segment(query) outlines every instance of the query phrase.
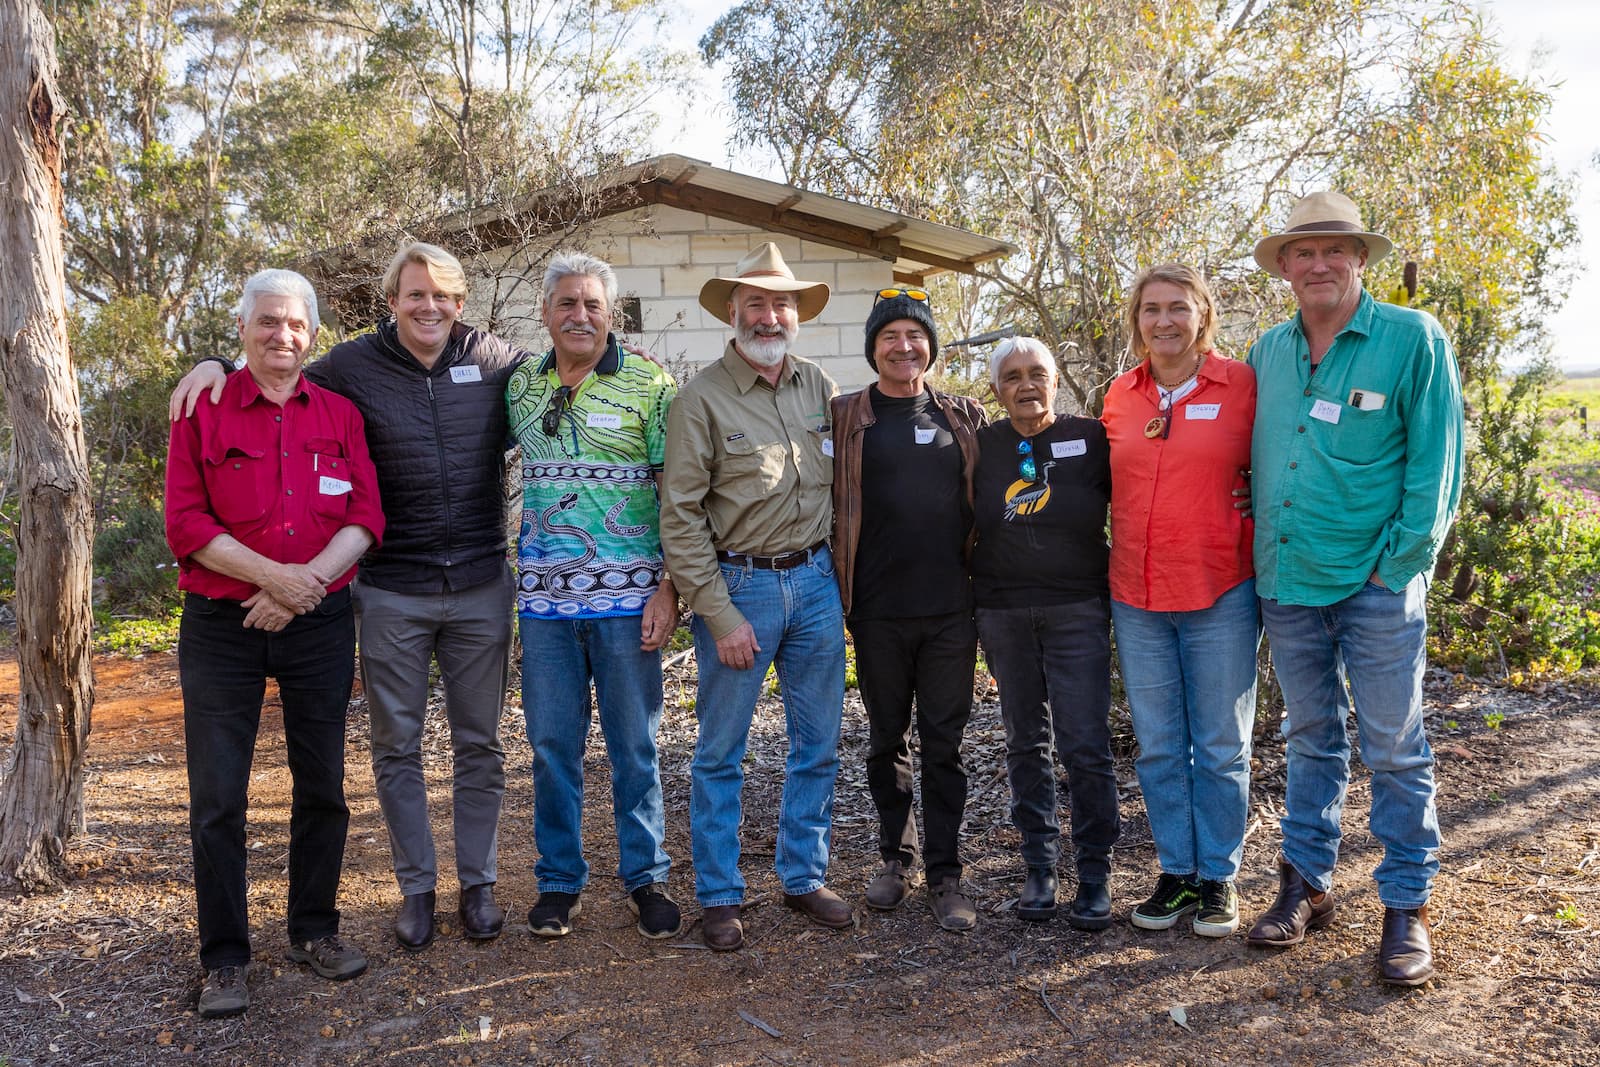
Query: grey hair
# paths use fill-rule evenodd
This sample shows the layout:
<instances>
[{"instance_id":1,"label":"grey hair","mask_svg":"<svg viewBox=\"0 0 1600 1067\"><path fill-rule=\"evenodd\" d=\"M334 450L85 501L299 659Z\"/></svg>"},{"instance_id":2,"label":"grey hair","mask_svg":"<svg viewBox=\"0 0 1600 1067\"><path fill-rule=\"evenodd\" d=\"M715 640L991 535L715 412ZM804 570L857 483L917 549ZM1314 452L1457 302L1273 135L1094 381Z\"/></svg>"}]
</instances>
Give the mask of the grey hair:
<instances>
[{"instance_id":1,"label":"grey hair","mask_svg":"<svg viewBox=\"0 0 1600 1067\"><path fill-rule=\"evenodd\" d=\"M292 270L272 268L259 271L248 278L243 287L240 298L234 310L235 317L242 323L249 323L257 299L262 296L285 296L300 299L307 315L311 336L315 336L319 327L319 313L317 299L313 285L302 275Z\"/></svg>"},{"instance_id":2,"label":"grey hair","mask_svg":"<svg viewBox=\"0 0 1600 1067\"><path fill-rule=\"evenodd\" d=\"M998 393L1002 368L1005 360L1014 354L1021 353L1035 355L1044 359L1049 367L1053 378L1057 375L1055 360L1049 348L1041 341L1032 337L1010 337L999 343L989 357L991 387Z\"/></svg>"},{"instance_id":3,"label":"grey hair","mask_svg":"<svg viewBox=\"0 0 1600 1067\"><path fill-rule=\"evenodd\" d=\"M617 301L618 284L615 272L609 264L594 256L575 250L557 252L551 259L544 274L542 303L548 303L556 287L564 278L572 276L593 277L601 282L608 308L614 308Z\"/></svg>"}]
</instances>

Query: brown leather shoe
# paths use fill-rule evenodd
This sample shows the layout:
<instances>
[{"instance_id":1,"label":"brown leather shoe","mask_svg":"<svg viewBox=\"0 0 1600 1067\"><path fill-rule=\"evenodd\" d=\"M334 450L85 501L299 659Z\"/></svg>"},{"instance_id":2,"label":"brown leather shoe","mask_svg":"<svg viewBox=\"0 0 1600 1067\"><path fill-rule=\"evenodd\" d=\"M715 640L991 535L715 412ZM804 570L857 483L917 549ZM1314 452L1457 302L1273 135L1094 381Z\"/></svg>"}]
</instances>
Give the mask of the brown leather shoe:
<instances>
[{"instance_id":1,"label":"brown leather shoe","mask_svg":"<svg viewBox=\"0 0 1600 1067\"><path fill-rule=\"evenodd\" d=\"M1258 947L1288 947L1302 942L1308 929L1320 928L1332 921L1336 904L1330 893L1319 893L1280 854L1279 859L1280 888L1273 905L1260 916L1247 935L1247 944Z\"/></svg>"},{"instance_id":2,"label":"brown leather shoe","mask_svg":"<svg viewBox=\"0 0 1600 1067\"><path fill-rule=\"evenodd\" d=\"M784 894L785 906L800 912L818 924L833 929L844 929L852 926L855 921L853 910L847 902L825 886L809 893L798 895Z\"/></svg>"},{"instance_id":3,"label":"brown leather shoe","mask_svg":"<svg viewBox=\"0 0 1600 1067\"><path fill-rule=\"evenodd\" d=\"M974 904L964 891L959 876L949 876L930 886L928 891L930 906L940 927L945 930L960 932L971 930L976 926L977 914Z\"/></svg>"},{"instance_id":4,"label":"brown leather shoe","mask_svg":"<svg viewBox=\"0 0 1600 1067\"><path fill-rule=\"evenodd\" d=\"M879 871L869 882L865 891L865 901L872 909L887 911L896 909L908 898L920 880L920 873L908 870L898 859L885 862Z\"/></svg>"},{"instance_id":5,"label":"brown leather shoe","mask_svg":"<svg viewBox=\"0 0 1600 1067\"><path fill-rule=\"evenodd\" d=\"M1432 978L1434 973L1427 905L1414 909L1386 908L1378 957L1381 980L1387 984L1410 987L1422 985Z\"/></svg>"},{"instance_id":6,"label":"brown leather shoe","mask_svg":"<svg viewBox=\"0 0 1600 1067\"><path fill-rule=\"evenodd\" d=\"M716 951L731 951L739 949L743 943L743 929L740 917L741 906L736 904L703 908L701 922L703 940L708 947Z\"/></svg>"}]
</instances>

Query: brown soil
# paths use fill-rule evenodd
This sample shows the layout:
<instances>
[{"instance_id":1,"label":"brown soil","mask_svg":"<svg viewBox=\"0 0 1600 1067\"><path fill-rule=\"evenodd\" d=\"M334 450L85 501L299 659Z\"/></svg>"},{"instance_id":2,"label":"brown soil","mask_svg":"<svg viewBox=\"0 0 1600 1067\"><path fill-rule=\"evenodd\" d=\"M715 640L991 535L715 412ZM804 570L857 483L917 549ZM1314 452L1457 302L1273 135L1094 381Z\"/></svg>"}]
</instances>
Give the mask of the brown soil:
<instances>
[{"instance_id":1,"label":"brown soil","mask_svg":"<svg viewBox=\"0 0 1600 1067\"><path fill-rule=\"evenodd\" d=\"M996 707L989 692L969 732L972 779L965 846L981 927L967 936L938 931L920 893L896 914L863 913L855 931L825 932L776 904L772 832L783 742L781 718L766 706L754 731L747 798L748 947L731 955L706 952L694 926L665 943L640 938L617 885L604 752L596 732L589 753L586 828L594 877L573 935L555 942L531 938L520 921L535 895L528 749L514 698L504 718L509 787L500 848L500 896L514 919L497 942L469 945L454 928L454 880L440 884L441 938L419 955L398 951L388 929L398 898L366 757L365 703L352 704L346 780L353 816L341 896L346 936L370 954L369 973L332 985L281 959L288 793L279 716L266 713L251 783L251 907L257 942L249 1013L235 1020L199 1020L180 699L171 656L100 660L88 783L88 829L69 848L74 880L59 894L0 901L0 1064L638 1064L1222 1064L1600 1063L1600 734L1596 688L1552 687L1536 692L1473 686L1437 673L1428 689L1447 848L1434 906L1439 978L1419 991L1395 992L1374 983L1373 955L1381 914L1369 875L1380 855L1364 824L1370 789L1359 774L1351 788L1337 922L1287 953L1249 951L1241 936L1211 942L1185 930L1143 934L1124 921L1156 870L1141 801L1123 759L1125 830L1113 876L1119 923L1100 935L1020 922L1008 911L1022 880L1006 806ZM864 721L854 694L848 706L830 882L855 901L875 865L875 821L863 782ZM675 896L692 903L687 811L693 680L674 670L661 744ZM1282 745L1271 730L1258 741L1254 815L1240 888L1246 917L1271 902ZM424 744L443 864L448 870L448 743L435 718ZM14 662L0 665L0 740L9 750L16 686ZM1486 711L1506 715L1498 730L1484 724Z\"/></svg>"}]
</instances>

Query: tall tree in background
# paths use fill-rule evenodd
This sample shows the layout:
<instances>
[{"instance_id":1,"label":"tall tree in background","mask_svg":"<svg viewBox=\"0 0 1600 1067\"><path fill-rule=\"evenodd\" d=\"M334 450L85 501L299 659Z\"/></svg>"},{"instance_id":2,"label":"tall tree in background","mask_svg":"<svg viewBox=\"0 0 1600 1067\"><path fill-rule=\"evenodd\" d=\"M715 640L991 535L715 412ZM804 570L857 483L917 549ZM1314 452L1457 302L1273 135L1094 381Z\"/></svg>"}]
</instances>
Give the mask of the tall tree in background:
<instances>
[{"instance_id":1,"label":"tall tree in background","mask_svg":"<svg viewBox=\"0 0 1600 1067\"><path fill-rule=\"evenodd\" d=\"M81 814L83 761L93 699L90 659L90 489L76 385L67 349L59 127L63 112L56 88L56 57L51 27L33 0L0 0L0 188L7 190L0 209L0 291L7 295L0 317L0 375L10 416L21 492L17 583L19 689L16 739L0 785L0 885L34 889L55 883L60 878L66 841Z\"/></svg>"}]
</instances>

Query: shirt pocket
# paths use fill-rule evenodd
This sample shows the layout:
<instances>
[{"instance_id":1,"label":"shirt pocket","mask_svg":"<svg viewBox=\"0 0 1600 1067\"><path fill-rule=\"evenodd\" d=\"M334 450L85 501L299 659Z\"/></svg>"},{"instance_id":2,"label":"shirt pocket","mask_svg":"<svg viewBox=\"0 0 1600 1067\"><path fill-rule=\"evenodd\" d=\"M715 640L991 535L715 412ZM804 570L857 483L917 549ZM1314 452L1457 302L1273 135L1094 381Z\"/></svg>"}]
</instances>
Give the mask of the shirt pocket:
<instances>
[{"instance_id":1,"label":"shirt pocket","mask_svg":"<svg viewBox=\"0 0 1600 1067\"><path fill-rule=\"evenodd\" d=\"M274 494L276 467L264 449L244 445L216 443L204 457L206 475L205 479L212 512L221 523L230 530L259 522L266 514Z\"/></svg>"},{"instance_id":2,"label":"shirt pocket","mask_svg":"<svg viewBox=\"0 0 1600 1067\"><path fill-rule=\"evenodd\" d=\"M306 441L303 448L303 462L312 496L312 509L319 517L341 522L347 513L351 493L350 470L342 442L332 438L314 437Z\"/></svg>"},{"instance_id":3,"label":"shirt pocket","mask_svg":"<svg viewBox=\"0 0 1600 1067\"><path fill-rule=\"evenodd\" d=\"M1329 455L1355 465L1367 465L1381 460L1389 454L1397 428L1396 421L1388 407L1373 411L1364 411L1348 406L1343 406L1339 423L1330 426L1327 438Z\"/></svg>"},{"instance_id":4,"label":"shirt pocket","mask_svg":"<svg viewBox=\"0 0 1600 1067\"><path fill-rule=\"evenodd\" d=\"M774 491L782 484L789 462L789 445L783 441L761 442L746 434L737 436L734 440L723 439L723 465L730 479L748 479L759 485L764 492Z\"/></svg>"}]
</instances>

